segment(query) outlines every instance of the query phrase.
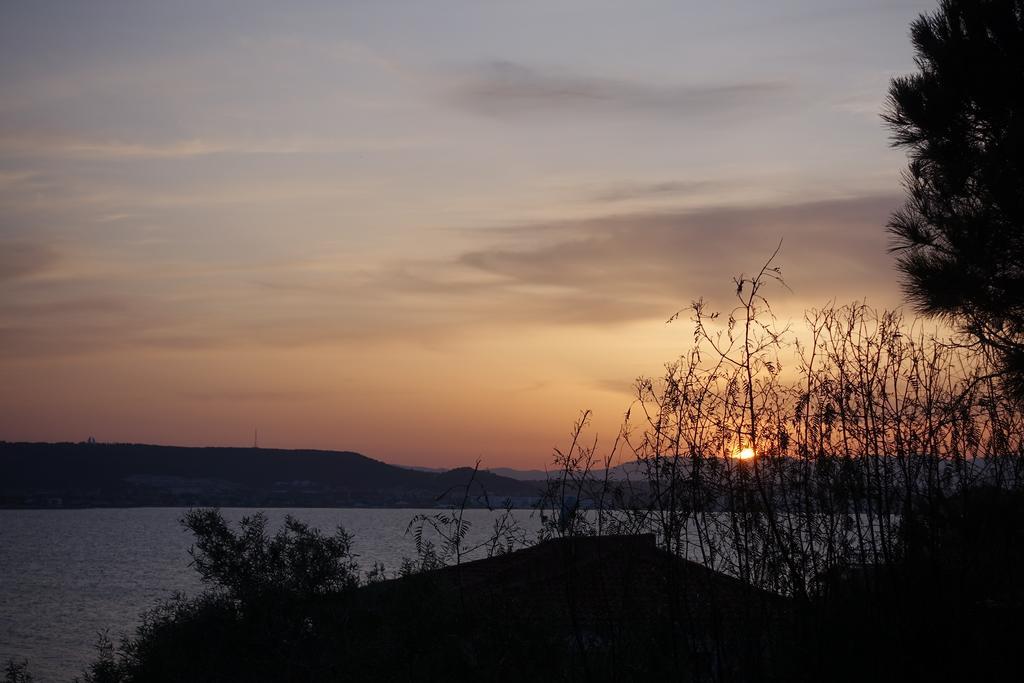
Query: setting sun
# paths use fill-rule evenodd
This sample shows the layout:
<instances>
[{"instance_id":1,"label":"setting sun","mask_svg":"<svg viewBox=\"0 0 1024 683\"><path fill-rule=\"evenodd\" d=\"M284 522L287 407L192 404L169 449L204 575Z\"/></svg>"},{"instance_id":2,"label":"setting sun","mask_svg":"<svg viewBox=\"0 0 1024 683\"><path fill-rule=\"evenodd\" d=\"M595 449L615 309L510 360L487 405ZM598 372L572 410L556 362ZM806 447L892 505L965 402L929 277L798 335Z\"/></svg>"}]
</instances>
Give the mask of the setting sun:
<instances>
[{"instance_id":1,"label":"setting sun","mask_svg":"<svg viewBox=\"0 0 1024 683\"><path fill-rule=\"evenodd\" d=\"M753 449L748 447L735 451L732 456L733 458L741 460L749 460L755 458L755 453Z\"/></svg>"}]
</instances>

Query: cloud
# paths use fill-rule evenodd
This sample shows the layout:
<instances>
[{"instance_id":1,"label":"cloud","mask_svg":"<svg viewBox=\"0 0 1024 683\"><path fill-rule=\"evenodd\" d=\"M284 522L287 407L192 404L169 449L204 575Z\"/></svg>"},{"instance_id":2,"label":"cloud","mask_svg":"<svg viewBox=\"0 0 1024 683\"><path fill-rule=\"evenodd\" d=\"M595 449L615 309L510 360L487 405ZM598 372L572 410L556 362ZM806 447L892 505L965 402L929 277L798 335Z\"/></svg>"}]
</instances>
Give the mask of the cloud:
<instances>
[{"instance_id":1,"label":"cloud","mask_svg":"<svg viewBox=\"0 0 1024 683\"><path fill-rule=\"evenodd\" d=\"M678 211L611 213L581 220L526 223L487 230L486 243L448 257L357 267L322 253L312 262L265 264L193 274L186 285L168 269L159 280L135 271L92 279L64 278L43 286L31 280L18 280L17 303L0 327L0 356L43 356L122 349L291 348L320 345L436 344L471 333L579 326L610 328L639 321L662 321L697 298L705 297L720 310L731 303L731 277L759 268L781 239L785 240L778 262L792 291L768 290L779 315L793 317L834 297L842 302L868 297L875 306L899 303L897 277L887 250L884 223L901 198L895 195L873 195L825 201ZM27 273L46 261L26 248L18 260L5 249L9 273Z\"/></svg>"},{"instance_id":2,"label":"cloud","mask_svg":"<svg viewBox=\"0 0 1024 683\"><path fill-rule=\"evenodd\" d=\"M362 339L436 338L476 329L565 326L613 326L644 320L662 320L699 297L728 305L733 276L759 268L781 239L785 242L778 262L793 293L772 292L790 303L779 311L799 317L806 306L820 306L833 297L843 302L867 297L877 305L896 305L899 295L896 274L886 248L885 220L902 199L896 195L871 195L836 200L741 207L709 207L699 210L608 214L582 220L527 223L489 230L489 243L448 258L393 264L346 279L322 270L281 275L269 288L302 310L320 300L345 309L344 320L318 317L310 311L306 320L287 327L289 337L297 344L314 328L322 339L357 336Z\"/></svg>"},{"instance_id":3,"label":"cloud","mask_svg":"<svg viewBox=\"0 0 1024 683\"><path fill-rule=\"evenodd\" d=\"M205 391L181 392L181 396L191 400L220 402L224 401L231 402L259 402L292 403L298 401L309 401L325 396L324 392L314 391L282 391L260 390L241 390L239 391Z\"/></svg>"},{"instance_id":4,"label":"cloud","mask_svg":"<svg viewBox=\"0 0 1024 683\"><path fill-rule=\"evenodd\" d=\"M607 78L545 72L513 62L493 61L481 66L454 89L452 99L459 106L472 112L492 116L504 116L534 113L619 113L623 111L666 113L675 116L702 116L722 114L775 99L789 87L781 82L748 82L667 86Z\"/></svg>"},{"instance_id":5,"label":"cloud","mask_svg":"<svg viewBox=\"0 0 1024 683\"><path fill-rule=\"evenodd\" d=\"M599 390L615 394L628 396L632 398L636 396L635 380L599 378L592 381L593 386Z\"/></svg>"},{"instance_id":6,"label":"cloud","mask_svg":"<svg viewBox=\"0 0 1024 683\"><path fill-rule=\"evenodd\" d=\"M238 142L228 143L194 139L163 142L148 142L93 138L70 134L20 130L0 134L0 152L9 157L36 158L48 157L115 160L120 159L152 159L157 160L183 159L228 153L289 153L291 149L288 145L272 144L262 144L258 146L248 146Z\"/></svg>"},{"instance_id":7,"label":"cloud","mask_svg":"<svg viewBox=\"0 0 1024 683\"><path fill-rule=\"evenodd\" d=\"M535 242L533 246L493 246L462 254L459 263L505 279L507 287L526 284L586 293L597 300L620 306L625 300L687 302L702 295L725 290L732 275L758 267L782 238L784 245L779 261L789 282L802 299L836 295L857 298L884 291L895 279L886 251L885 220L901 199L893 194L839 200L740 208L720 207L684 212L654 212L604 216L586 220L529 224L511 228L507 232Z\"/></svg>"},{"instance_id":8,"label":"cloud","mask_svg":"<svg viewBox=\"0 0 1024 683\"><path fill-rule=\"evenodd\" d=\"M591 194L588 198L592 201L602 203L614 203L637 200L652 199L663 199L696 194L700 192L719 187L721 183L714 181L666 181L651 183L623 183L607 186Z\"/></svg>"},{"instance_id":9,"label":"cloud","mask_svg":"<svg viewBox=\"0 0 1024 683\"><path fill-rule=\"evenodd\" d=\"M37 184L40 178L40 174L36 171L14 170L0 170L0 191L9 190L23 190L27 188L31 189Z\"/></svg>"},{"instance_id":10,"label":"cloud","mask_svg":"<svg viewBox=\"0 0 1024 683\"><path fill-rule=\"evenodd\" d=\"M0 281L5 281L27 277L44 270L57 260L57 255L55 251L46 246L29 242L8 241L0 243Z\"/></svg>"},{"instance_id":11,"label":"cloud","mask_svg":"<svg viewBox=\"0 0 1024 683\"><path fill-rule=\"evenodd\" d=\"M124 311L124 303L115 297L76 297L67 299L52 301L41 301L30 303L0 301L0 317L16 319L48 318L52 316L90 316L119 313Z\"/></svg>"},{"instance_id":12,"label":"cloud","mask_svg":"<svg viewBox=\"0 0 1024 683\"><path fill-rule=\"evenodd\" d=\"M0 133L0 154L9 157L36 159L47 157L51 158L117 161L150 160L179 160L224 155L247 156L275 156L319 154L345 152L388 151L421 147L428 143L418 138L318 138L301 137L261 140L222 138L195 138L160 141L155 140L103 138L67 133L26 130L17 130ZM0 174L0 188L4 183L4 178Z\"/></svg>"}]
</instances>

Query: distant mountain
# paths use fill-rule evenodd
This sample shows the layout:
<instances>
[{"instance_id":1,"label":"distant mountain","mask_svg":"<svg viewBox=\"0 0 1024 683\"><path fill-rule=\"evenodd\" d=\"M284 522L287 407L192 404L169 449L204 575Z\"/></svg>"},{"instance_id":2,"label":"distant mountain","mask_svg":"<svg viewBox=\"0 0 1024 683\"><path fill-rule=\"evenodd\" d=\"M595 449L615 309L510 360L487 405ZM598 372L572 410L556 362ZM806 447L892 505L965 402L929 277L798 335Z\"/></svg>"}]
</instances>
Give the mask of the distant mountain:
<instances>
[{"instance_id":1,"label":"distant mountain","mask_svg":"<svg viewBox=\"0 0 1024 683\"><path fill-rule=\"evenodd\" d=\"M494 467L487 470L495 474L522 481L543 481L549 479L558 478L559 470L555 468L546 471L534 469L522 470L504 467ZM642 464L637 462L630 462L614 466L609 469L609 479L613 480L636 479L642 479L645 471ZM604 469L596 469L592 471L592 476L599 479L604 477Z\"/></svg>"},{"instance_id":2,"label":"distant mountain","mask_svg":"<svg viewBox=\"0 0 1024 683\"><path fill-rule=\"evenodd\" d=\"M487 470L497 475L514 479L521 481L545 481L548 477L548 473L542 470L530 469L532 470L521 470L504 467L487 468Z\"/></svg>"},{"instance_id":3,"label":"distant mountain","mask_svg":"<svg viewBox=\"0 0 1024 683\"><path fill-rule=\"evenodd\" d=\"M490 467L486 468L481 468L481 471L487 471L500 476L522 481L543 481L548 477L548 473L543 470L532 469L528 470L523 470L505 467ZM420 466L411 466L404 466L405 467L412 470L424 472L432 472L439 473L449 471L445 468L435 468Z\"/></svg>"},{"instance_id":4,"label":"distant mountain","mask_svg":"<svg viewBox=\"0 0 1024 683\"><path fill-rule=\"evenodd\" d=\"M390 465L353 452L243 448L194 448L134 444L0 443L0 507L80 507L217 505L222 506L429 507L451 503L467 494L471 505L498 504L510 497L516 505L530 505L539 494L538 486L489 472L463 468L440 472L424 472Z\"/></svg>"}]
</instances>

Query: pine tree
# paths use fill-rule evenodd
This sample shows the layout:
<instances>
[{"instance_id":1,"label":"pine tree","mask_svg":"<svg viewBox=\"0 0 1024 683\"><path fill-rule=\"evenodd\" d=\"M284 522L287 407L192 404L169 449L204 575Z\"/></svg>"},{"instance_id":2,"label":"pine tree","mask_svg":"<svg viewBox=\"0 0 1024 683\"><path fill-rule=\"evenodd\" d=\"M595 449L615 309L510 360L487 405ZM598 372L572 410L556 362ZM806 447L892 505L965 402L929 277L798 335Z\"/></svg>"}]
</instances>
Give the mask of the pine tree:
<instances>
[{"instance_id":1,"label":"pine tree","mask_svg":"<svg viewBox=\"0 0 1024 683\"><path fill-rule=\"evenodd\" d=\"M910 27L918 71L892 80L884 118L890 128L894 146L908 150L909 163L904 179L907 195L906 204L892 216L889 226L906 294L919 312L943 318L957 326L971 343L990 353L1001 373L1018 396L1024 397L1024 0L943 0L935 13L921 16Z\"/></svg>"}]
</instances>

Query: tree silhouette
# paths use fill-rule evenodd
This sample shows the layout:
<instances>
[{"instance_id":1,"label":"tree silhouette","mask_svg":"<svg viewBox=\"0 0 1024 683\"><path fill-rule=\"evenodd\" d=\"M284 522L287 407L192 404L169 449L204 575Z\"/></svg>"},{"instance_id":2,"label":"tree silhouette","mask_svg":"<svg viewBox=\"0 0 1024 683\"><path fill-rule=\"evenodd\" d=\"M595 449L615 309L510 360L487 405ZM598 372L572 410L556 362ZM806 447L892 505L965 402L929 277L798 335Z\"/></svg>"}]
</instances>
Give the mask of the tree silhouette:
<instances>
[{"instance_id":1,"label":"tree silhouette","mask_svg":"<svg viewBox=\"0 0 1024 683\"><path fill-rule=\"evenodd\" d=\"M918 72L892 79L884 118L892 132L893 146L908 149L909 165L904 177L907 194L906 204L892 216L889 226L908 298L921 313L944 318L966 333L969 342L992 354L997 369L1018 396L1024 396L1024 0L943 0L935 13L921 16L910 27Z\"/></svg>"}]
</instances>

